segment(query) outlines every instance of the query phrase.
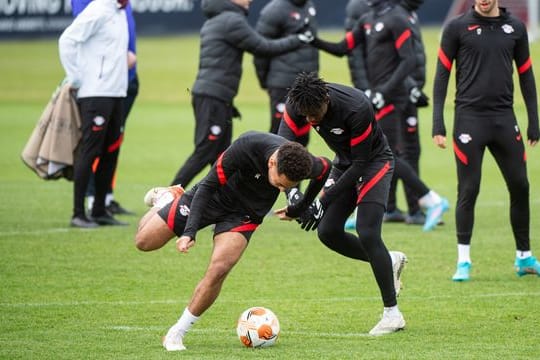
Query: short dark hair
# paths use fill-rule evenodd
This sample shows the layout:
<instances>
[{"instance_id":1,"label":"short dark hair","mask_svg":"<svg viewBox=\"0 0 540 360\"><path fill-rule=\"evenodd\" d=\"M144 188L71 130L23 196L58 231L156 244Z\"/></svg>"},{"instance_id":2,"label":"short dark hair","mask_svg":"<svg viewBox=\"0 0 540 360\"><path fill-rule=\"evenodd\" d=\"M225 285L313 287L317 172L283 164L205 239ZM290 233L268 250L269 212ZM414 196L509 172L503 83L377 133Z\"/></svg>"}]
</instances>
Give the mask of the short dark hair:
<instances>
[{"instance_id":1,"label":"short dark hair","mask_svg":"<svg viewBox=\"0 0 540 360\"><path fill-rule=\"evenodd\" d=\"M328 92L327 83L314 72L306 73L308 72L300 72L288 92L288 100L295 112L303 115L316 113L324 103L328 101L329 96Z\"/></svg>"},{"instance_id":2,"label":"short dark hair","mask_svg":"<svg viewBox=\"0 0 540 360\"><path fill-rule=\"evenodd\" d=\"M294 182L298 182L309 177L313 165L312 156L303 145L292 141L288 141L279 147L277 154L277 170L279 174L283 174L290 180Z\"/></svg>"}]
</instances>

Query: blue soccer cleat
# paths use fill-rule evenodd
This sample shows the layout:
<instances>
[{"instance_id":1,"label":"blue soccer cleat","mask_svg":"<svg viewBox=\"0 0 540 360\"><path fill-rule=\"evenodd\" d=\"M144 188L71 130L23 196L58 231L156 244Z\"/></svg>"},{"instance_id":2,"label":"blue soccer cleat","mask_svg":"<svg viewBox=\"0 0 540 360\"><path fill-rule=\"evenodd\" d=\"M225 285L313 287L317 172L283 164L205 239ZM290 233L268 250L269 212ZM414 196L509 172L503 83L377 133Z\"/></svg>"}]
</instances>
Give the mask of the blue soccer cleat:
<instances>
[{"instance_id":1,"label":"blue soccer cleat","mask_svg":"<svg viewBox=\"0 0 540 360\"><path fill-rule=\"evenodd\" d=\"M345 230L352 230L356 229L356 217L354 216L350 216L346 221L345 226Z\"/></svg>"},{"instance_id":2,"label":"blue soccer cleat","mask_svg":"<svg viewBox=\"0 0 540 360\"><path fill-rule=\"evenodd\" d=\"M534 256L530 256L523 259L516 258L514 265L515 267L516 274L521 277L526 275L533 274L540 276L540 264Z\"/></svg>"},{"instance_id":3,"label":"blue soccer cleat","mask_svg":"<svg viewBox=\"0 0 540 360\"><path fill-rule=\"evenodd\" d=\"M470 270L472 266L473 265L469 262L460 262L457 264L457 268L455 273L452 278L453 281L460 282L466 281L470 280Z\"/></svg>"},{"instance_id":4,"label":"blue soccer cleat","mask_svg":"<svg viewBox=\"0 0 540 360\"><path fill-rule=\"evenodd\" d=\"M430 231L434 229L441 220L443 214L449 210L449 204L447 198L441 198L441 202L438 203L432 206L427 208L426 215L426 219L423 227L423 231Z\"/></svg>"}]
</instances>

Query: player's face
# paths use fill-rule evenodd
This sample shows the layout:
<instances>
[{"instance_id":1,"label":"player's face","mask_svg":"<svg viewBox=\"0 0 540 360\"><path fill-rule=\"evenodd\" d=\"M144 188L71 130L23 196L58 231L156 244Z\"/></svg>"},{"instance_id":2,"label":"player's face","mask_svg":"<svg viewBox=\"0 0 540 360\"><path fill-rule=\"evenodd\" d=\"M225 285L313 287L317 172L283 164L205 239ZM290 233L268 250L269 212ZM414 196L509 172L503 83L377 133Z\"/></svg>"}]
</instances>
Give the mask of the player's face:
<instances>
[{"instance_id":1,"label":"player's face","mask_svg":"<svg viewBox=\"0 0 540 360\"><path fill-rule=\"evenodd\" d=\"M475 9L480 15L488 17L498 16L499 15L498 4L498 0L475 0Z\"/></svg>"},{"instance_id":2,"label":"player's face","mask_svg":"<svg viewBox=\"0 0 540 360\"><path fill-rule=\"evenodd\" d=\"M251 0L230 0L234 3L242 7L247 10L248 8L249 10L250 3L253 1Z\"/></svg>"},{"instance_id":3,"label":"player's face","mask_svg":"<svg viewBox=\"0 0 540 360\"><path fill-rule=\"evenodd\" d=\"M276 159L277 157L275 153L271 157L268 162L268 177L269 183L273 186L277 188L282 192L299 184L297 182L291 181L287 176L278 172L277 160Z\"/></svg>"},{"instance_id":4,"label":"player's face","mask_svg":"<svg viewBox=\"0 0 540 360\"><path fill-rule=\"evenodd\" d=\"M320 108L315 110L310 114L305 114L306 120L309 124L314 126L319 124L321 122L325 115L328 109L328 102L326 102L322 104Z\"/></svg>"}]
</instances>

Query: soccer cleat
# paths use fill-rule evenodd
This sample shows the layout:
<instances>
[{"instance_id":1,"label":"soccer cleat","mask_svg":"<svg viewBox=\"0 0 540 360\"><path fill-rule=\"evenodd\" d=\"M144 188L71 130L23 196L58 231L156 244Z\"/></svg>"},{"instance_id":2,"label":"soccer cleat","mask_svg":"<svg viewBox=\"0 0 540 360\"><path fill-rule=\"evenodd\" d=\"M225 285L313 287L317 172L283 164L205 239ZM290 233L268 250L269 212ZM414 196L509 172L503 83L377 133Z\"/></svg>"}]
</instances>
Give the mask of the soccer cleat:
<instances>
[{"instance_id":1,"label":"soccer cleat","mask_svg":"<svg viewBox=\"0 0 540 360\"><path fill-rule=\"evenodd\" d=\"M400 209L396 208L395 210L389 212L385 212L383 219L384 222L404 222L406 218L402 211Z\"/></svg>"},{"instance_id":2,"label":"soccer cleat","mask_svg":"<svg viewBox=\"0 0 540 360\"><path fill-rule=\"evenodd\" d=\"M106 212L104 214L96 216L92 215L91 219L99 225L104 226L125 226L129 225L128 223L118 220L111 215L110 213Z\"/></svg>"},{"instance_id":3,"label":"soccer cleat","mask_svg":"<svg viewBox=\"0 0 540 360\"><path fill-rule=\"evenodd\" d=\"M391 257L392 261L392 266L394 282L396 297L398 297L401 290L402 289L401 274L408 260L407 256L403 253L398 251L390 251L389 253Z\"/></svg>"},{"instance_id":4,"label":"soccer cleat","mask_svg":"<svg viewBox=\"0 0 540 360\"><path fill-rule=\"evenodd\" d=\"M356 216L351 216L346 220L344 228L346 229L344 230L352 230L356 229Z\"/></svg>"},{"instance_id":5,"label":"soccer cleat","mask_svg":"<svg viewBox=\"0 0 540 360\"><path fill-rule=\"evenodd\" d=\"M144 202L147 206L152 207L157 205L162 207L175 199L183 195L184 189L179 185L175 185L167 187L155 187L151 189L145 194L144 198Z\"/></svg>"},{"instance_id":6,"label":"soccer cleat","mask_svg":"<svg viewBox=\"0 0 540 360\"><path fill-rule=\"evenodd\" d=\"M530 256L523 259L516 258L514 265L515 267L516 274L520 277L527 275L535 274L540 277L540 263L534 256Z\"/></svg>"},{"instance_id":7,"label":"soccer cleat","mask_svg":"<svg viewBox=\"0 0 540 360\"><path fill-rule=\"evenodd\" d=\"M388 334L402 330L405 328L406 323L401 312L398 311L397 314L390 314L384 313L381 319L375 326L375 327L370 330L369 334L373 336L378 336Z\"/></svg>"},{"instance_id":8,"label":"soccer cleat","mask_svg":"<svg viewBox=\"0 0 540 360\"><path fill-rule=\"evenodd\" d=\"M135 213L122 207L117 201L113 200L112 200L108 206L106 206L106 210L113 215L135 215Z\"/></svg>"},{"instance_id":9,"label":"soccer cleat","mask_svg":"<svg viewBox=\"0 0 540 360\"><path fill-rule=\"evenodd\" d=\"M460 262L457 264L457 268L455 273L452 278L453 281L460 282L466 281L470 280L470 270L472 266L473 265L469 262Z\"/></svg>"},{"instance_id":10,"label":"soccer cleat","mask_svg":"<svg viewBox=\"0 0 540 360\"><path fill-rule=\"evenodd\" d=\"M71 227L82 228L96 228L100 225L94 221L89 219L85 216L76 216L71 219L70 224Z\"/></svg>"},{"instance_id":11,"label":"soccer cleat","mask_svg":"<svg viewBox=\"0 0 540 360\"><path fill-rule=\"evenodd\" d=\"M447 198L441 198L440 202L432 206L427 208L426 215L426 219L423 227L423 231L430 231L434 229L441 220L443 214L449 210L449 204Z\"/></svg>"},{"instance_id":12,"label":"soccer cleat","mask_svg":"<svg viewBox=\"0 0 540 360\"><path fill-rule=\"evenodd\" d=\"M408 214L405 218L405 223L411 225L423 225L425 222L426 218L424 213L420 210L419 210L413 214Z\"/></svg>"},{"instance_id":13,"label":"soccer cleat","mask_svg":"<svg viewBox=\"0 0 540 360\"><path fill-rule=\"evenodd\" d=\"M177 326L172 326L168 331L166 335L162 338L162 343L164 347L167 351L181 351L186 350L186 348L183 344L182 338L179 333L176 327Z\"/></svg>"}]
</instances>

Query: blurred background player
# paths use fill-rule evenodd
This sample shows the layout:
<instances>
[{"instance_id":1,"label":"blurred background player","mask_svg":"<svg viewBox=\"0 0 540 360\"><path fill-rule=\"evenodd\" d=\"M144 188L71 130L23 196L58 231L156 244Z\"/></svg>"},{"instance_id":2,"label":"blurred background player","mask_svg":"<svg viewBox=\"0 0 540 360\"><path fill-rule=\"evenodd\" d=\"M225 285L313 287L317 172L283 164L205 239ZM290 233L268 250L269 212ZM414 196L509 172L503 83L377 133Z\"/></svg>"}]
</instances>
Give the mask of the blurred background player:
<instances>
[{"instance_id":1,"label":"blurred background player","mask_svg":"<svg viewBox=\"0 0 540 360\"><path fill-rule=\"evenodd\" d=\"M60 37L59 42L60 59L66 73L68 83L76 91L82 122L82 136L74 166L74 203L73 214L70 225L74 227L91 228L101 225L126 225L113 217L105 208L105 196L113 178L118 156L118 145L121 140L121 127L124 121L124 99L127 93L128 51L128 25L124 8L127 4L127 0L94 0L83 10L65 30ZM98 156L100 160L95 173L95 196L90 219L86 216L84 205L85 196L92 170L92 165Z\"/></svg>"},{"instance_id":2,"label":"blurred background player","mask_svg":"<svg viewBox=\"0 0 540 360\"><path fill-rule=\"evenodd\" d=\"M312 44L318 48L338 56L342 56L348 53L357 46L362 46L366 68L367 80L369 87L365 93L377 111L375 116L378 123L382 129L395 156L395 170L393 176L402 179L404 183L411 188L419 199L430 194L436 199L436 203L428 208L423 228L424 231L431 231L441 219L442 214L449 209L448 201L429 189L410 165L401 157L402 137L401 129L405 106L409 99L409 95L406 88L406 77L414 71L416 61L409 23L402 9L397 7L391 0L367 0L367 4L371 7L371 11L362 16L354 31L346 33L345 39L337 43L328 42L316 37ZM387 212L391 213L395 209L387 208Z\"/></svg>"},{"instance_id":3,"label":"blurred background player","mask_svg":"<svg viewBox=\"0 0 540 360\"><path fill-rule=\"evenodd\" d=\"M295 79L297 74L303 71L308 72L319 72L319 54L316 48L305 44L295 50L279 55L271 57L267 56L254 56L254 62L260 86L267 91L270 98L270 132L277 133L282 118L288 89ZM317 32L316 13L315 6L311 0L270 0L261 11L255 29L262 35L268 38L275 39L284 37L304 31L309 29L315 36ZM307 145L309 133L302 141L303 145Z\"/></svg>"},{"instance_id":4,"label":"blurred background player","mask_svg":"<svg viewBox=\"0 0 540 360\"><path fill-rule=\"evenodd\" d=\"M371 103L360 90L351 87L325 82L314 74L301 73L294 82L288 94L284 118L278 133L290 140L296 140L307 129L313 127L335 154L332 170L321 195L310 208L310 216L301 218L301 225L306 231L317 228L319 239L325 246L346 257L366 262L370 264L381 293L384 309L380 322L371 329L370 335L382 335L398 331L405 327L405 320L397 305L397 294L400 288L400 275L407 259L403 252L388 252L381 236L381 227L394 165L393 155L384 135L375 118ZM356 227L357 236L344 231L345 220L357 208ZM435 199L428 195L425 199L435 205Z\"/></svg>"},{"instance_id":5,"label":"blurred background player","mask_svg":"<svg viewBox=\"0 0 540 360\"><path fill-rule=\"evenodd\" d=\"M131 4L127 3L125 10L127 18L129 35L128 46L128 84L127 95L124 101L124 113L123 122L121 125L121 137L119 145L123 142L126 122L137 95L138 95L139 83L136 68L136 33L135 22L132 10ZM132 215L134 213L121 206L119 202L115 200L113 193L116 181L116 171L107 193L105 202L107 211L114 215L119 214ZM93 206L95 191L94 177L92 173L89 183L86 196L87 206L90 211ZM72 9L72 13L75 18L92 0L71 0ZM93 172L97 167L97 160L93 167Z\"/></svg>"},{"instance_id":6,"label":"blurred background player","mask_svg":"<svg viewBox=\"0 0 540 360\"><path fill-rule=\"evenodd\" d=\"M183 188L177 186L151 189L145 197L145 203L153 208L141 219L135 240L137 248L143 251L152 251L162 247L172 238L177 236L176 249L186 254L195 243L198 230L215 223L211 258L206 272L194 291L191 300L176 323L170 328L162 344L169 352L186 350L183 341L185 334L218 297L225 279L234 266L239 261L253 234L275 202L280 192L298 184L302 179L311 179L303 200L297 204L287 207L285 212L292 217L301 217L321 189L329 173L331 163L328 159L311 155L302 145L273 134L252 131L241 136L221 155L204 179L183 195Z\"/></svg>"},{"instance_id":7,"label":"blurred background player","mask_svg":"<svg viewBox=\"0 0 540 360\"><path fill-rule=\"evenodd\" d=\"M513 61L516 66L521 90L527 110L528 120L527 138L530 146L535 146L540 138L536 85L531 62L527 29L521 21L499 6L498 0L475 0L473 8L448 23L443 29L434 84L433 128L432 133L435 144L441 148L446 148L446 130L444 122L444 106L452 63L456 61L456 85L453 145L457 170L458 188L456 211L456 223L458 256L457 269L453 277L453 281L466 281L470 279L471 260L470 247L475 215L475 206L480 186L483 155L487 148L494 158L504 178L510 197L510 220L516 247L515 270L517 275L536 274L540 276L540 264L532 254L530 247L530 223L529 184L526 166L526 154L522 136L513 109L514 84L513 79Z\"/></svg>"},{"instance_id":8,"label":"blurred background player","mask_svg":"<svg viewBox=\"0 0 540 360\"><path fill-rule=\"evenodd\" d=\"M207 18L200 31L200 52L198 74L192 89L192 102L195 118L195 149L178 171L172 183L187 186L203 168L214 163L218 156L231 144L232 134L232 119L234 114L239 115L233 104L233 100L237 93L242 72L242 61L245 50L258 56L273 56L294 50L313 39L311 33L292 34L280 39L267 39L255 31L247 22L247 14L251 0L202 0L202 10Z\"/></svg>"},{"instance_id":9,"label":"blurred background player","mask_svg":"<svg viewBox=\"0 0 540 360\"><path fill-rule=\"evenodd\" d=\"M418 16L416 11L425 0L395 0L397 4L398 9L403 9L408 20L415 54L415 66L413 72L405 79L407 91L409 95L408 100L405 105L404 112L402 117L401 136L402 145L400 148L402 158L409 163L416 173L419 174L419 161L421 149L420 146L418 108L428 106L428 98L423 92L423 88L425 84L426 72L426 56ZM394 178L390 189L388 209L395 209L385 214L385 221L396 222L404 221L408 224L424 224L425 220L425 215L418 205L418 197L410 187L403 185L407 203L408 211L405 215L398 207L396 201L396 187L398 178Z\"/></svg>"}]
</instances>

